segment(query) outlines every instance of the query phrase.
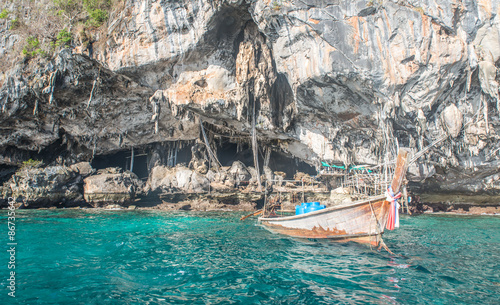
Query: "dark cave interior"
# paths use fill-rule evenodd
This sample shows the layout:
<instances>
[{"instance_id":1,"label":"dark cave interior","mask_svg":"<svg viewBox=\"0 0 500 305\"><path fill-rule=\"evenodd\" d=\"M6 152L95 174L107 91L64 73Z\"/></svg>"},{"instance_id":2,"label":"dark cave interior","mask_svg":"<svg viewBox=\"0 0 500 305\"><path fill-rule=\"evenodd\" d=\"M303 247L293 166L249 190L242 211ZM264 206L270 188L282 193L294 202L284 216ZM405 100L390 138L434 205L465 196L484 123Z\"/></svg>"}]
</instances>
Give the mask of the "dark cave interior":
<instances>
[{"instance_id":1,"label":"dark cave interior","mask_svg":"<svg viewBox=\"0 0 500 305\"><path fill-rule=\"evenodd\" d=\"M156 165L174 166L180 164L188 166L192 156L191 148L192 141L188 143L176 144L169 142L151 144L141 148L134 148L134 154L133 171L139 178L143 179L147 178L152 167ZM215 141L217 157L222 166L230 166L236 161L240 161L247 166L253 166L253 152L249 143L237 143L223 140L221 141ZM292 180L297 171L303 172L310 175L316 175L315 168L306 163L283 152L272 150L269 161L269 167L273 172L277 171L284 172L287 178ZM110 167L118 167L124 170L130 170L132 161L131 163L132 150L123 150L111 154L101 155L96 155L91 162L92 167L98 170ZM261 173L263 172L264 156L263 152L259 149L259 162Z\"/></svg>"}]
</instances>

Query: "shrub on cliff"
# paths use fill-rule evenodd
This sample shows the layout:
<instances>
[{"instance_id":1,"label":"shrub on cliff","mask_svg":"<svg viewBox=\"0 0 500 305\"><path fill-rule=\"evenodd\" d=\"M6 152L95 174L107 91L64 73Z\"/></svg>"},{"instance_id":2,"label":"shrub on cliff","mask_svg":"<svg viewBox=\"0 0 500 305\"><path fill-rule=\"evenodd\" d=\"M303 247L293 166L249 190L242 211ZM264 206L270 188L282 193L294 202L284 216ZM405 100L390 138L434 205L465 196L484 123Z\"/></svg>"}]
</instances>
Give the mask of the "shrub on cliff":
<instances>
[{"instance_id":1,"label":"shrub on cliff","mask_svg":"<svg viewBox=\"0 0 500 305\"><path fill-rule=\"evenodd\" d=\"M85 21L85 25L89 27L99 27L109 18L108 10L112 8L113 1L109 0L52 0L58 15L64 17L68 22L70 26L81 21Z\"/></svg>"},{"instance_id":2,"label":"shrub on cliff","mask_svg":"<svg viewBox=\"0 0 500 305\"><path fill-rule=\"evenodd\" d=\"M0 19L7 19L7 16L8 18L10 12L6 9L3 9L1 13L0 14Z\"/></svg>"},{"instance_id":3,"label":"shrub on cliff","mask_svg":"<svg viewBox=\"0 0 500 305\"><path fill-rule=\"evenodd\" d=\"M71 42L72 38L72 34L65 28L59 32L57 36L55 45L58 46L68 46Z\"/></svg>"},{"instance_id":4,"label":"shrub on cliff","mask_svg":"<svg viewBox=\"0 0 500 305\"><path fill-rule=\"evenodd\" d=\"M38 55L46 55L45 51L41 49L41 46L39 41L37 37L31 36L27 38L27 43L23 49L22 54L27 57L30 58L35 57Z\"/></svg>"},{"instance_id":5,"label":"shrub on cliff","mask_svg":"<svg viewBox=\"0 0 500 305\"><path fill-rule=\"evenodd\" d=\"M109 18L109 12L123 0L41 0L37 1L25 0L20 0L18 5L0 6L0 21L8 27L10 31L20 37L17 42L4 57L0 69L4 71L10 68L23 54L24 60L28 60L45 55L50 55L62 47L71 47L76 41L78 31L82 28L88 31L97 31Z\"/></svg>"},{"instance_id":6,"label":"shrub on cliff","mask_svg":"<svg viewBox=\"0 0 500 305\"><path fill-rule=\"evenodd\" d=\"M41 167L43 165L42 161L35 160L31 159L22 162L21 169L34 168Z\"/></svg>"}]
</instances>

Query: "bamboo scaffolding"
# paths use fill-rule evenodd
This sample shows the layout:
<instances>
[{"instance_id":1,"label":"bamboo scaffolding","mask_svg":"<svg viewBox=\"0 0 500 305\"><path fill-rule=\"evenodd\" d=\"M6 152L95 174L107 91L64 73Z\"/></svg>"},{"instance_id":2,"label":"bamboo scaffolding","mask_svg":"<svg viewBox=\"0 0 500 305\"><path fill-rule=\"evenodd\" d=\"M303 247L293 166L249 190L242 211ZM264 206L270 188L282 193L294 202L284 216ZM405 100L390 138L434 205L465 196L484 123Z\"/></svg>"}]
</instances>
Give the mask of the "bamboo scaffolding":
<instances>
[{"instance_id":1,"label":"bamboo scaffolding","mask_svg":"<svg viewBox=\"0 0 500 305\"><path fill-rule=\"evenodd\" d=\"M206 134L204 128L202 119L200 117L199 122L200 120L200 126L204 140L205 145L207 149L209 156L214 162L215 166L217 167L217 169L222 166L221 164L214 153L213 152L211 148Z\"/></svg>"}]
</instances>

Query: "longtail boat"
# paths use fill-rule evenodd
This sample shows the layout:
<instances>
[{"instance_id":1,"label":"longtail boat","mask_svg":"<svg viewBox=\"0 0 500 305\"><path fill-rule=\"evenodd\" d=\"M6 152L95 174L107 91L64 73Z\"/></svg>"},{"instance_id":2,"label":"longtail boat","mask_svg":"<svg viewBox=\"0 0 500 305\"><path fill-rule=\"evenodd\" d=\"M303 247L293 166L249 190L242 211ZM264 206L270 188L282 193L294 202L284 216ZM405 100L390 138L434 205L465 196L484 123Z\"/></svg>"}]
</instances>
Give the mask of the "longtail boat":
<instances>
[{"instance_id":1,"label":"longtail boat","mask_svg":"<svg viewBox=\"0 0 500 305\"><path fill-rule=\"evenodd\" d=\"M258 219L258 222L271 231L278 233L300 238L317 239L329 239L339 241L353 241L371 244L375 246L379 245L382 240L381 237L386 227L390 229L394 229L394 224L397 220L397 199L399 190L406 172L406 168L408 152L400 148L397 159L395 172L388 194L374 197L343 205L338 205L307 213L291 216L280 216L273 217L269 215L264 215Z\"/></svg>"}]
</instances>

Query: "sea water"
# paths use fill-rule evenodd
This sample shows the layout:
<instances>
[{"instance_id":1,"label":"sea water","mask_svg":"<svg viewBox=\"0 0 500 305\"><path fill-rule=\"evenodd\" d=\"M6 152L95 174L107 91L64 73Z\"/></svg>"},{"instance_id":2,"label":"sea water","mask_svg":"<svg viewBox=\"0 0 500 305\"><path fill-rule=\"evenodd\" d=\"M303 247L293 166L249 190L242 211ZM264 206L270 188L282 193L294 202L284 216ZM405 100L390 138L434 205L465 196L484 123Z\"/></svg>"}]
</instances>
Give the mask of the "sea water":
<instances>
[{"instance_id":1,"label":"sea water","mask_svg":"<svg viewBox=\"0 0 500 305\"><path fill-rule=\"evenodd\" d=\"M459 216L427 215L401 218L401 228L384 234L385 242L395 255L354 243L331 243L296 239L272 233L257 225L255 219L238 220L245 213L229 212L188 212L69 210L17 210L15 222L15 298L9 296L9 250L7 210L0 210L0 241L3 250L0 255L0 304L499 304L500 288L500 216Z\"/></svg>"}]
</instances>

